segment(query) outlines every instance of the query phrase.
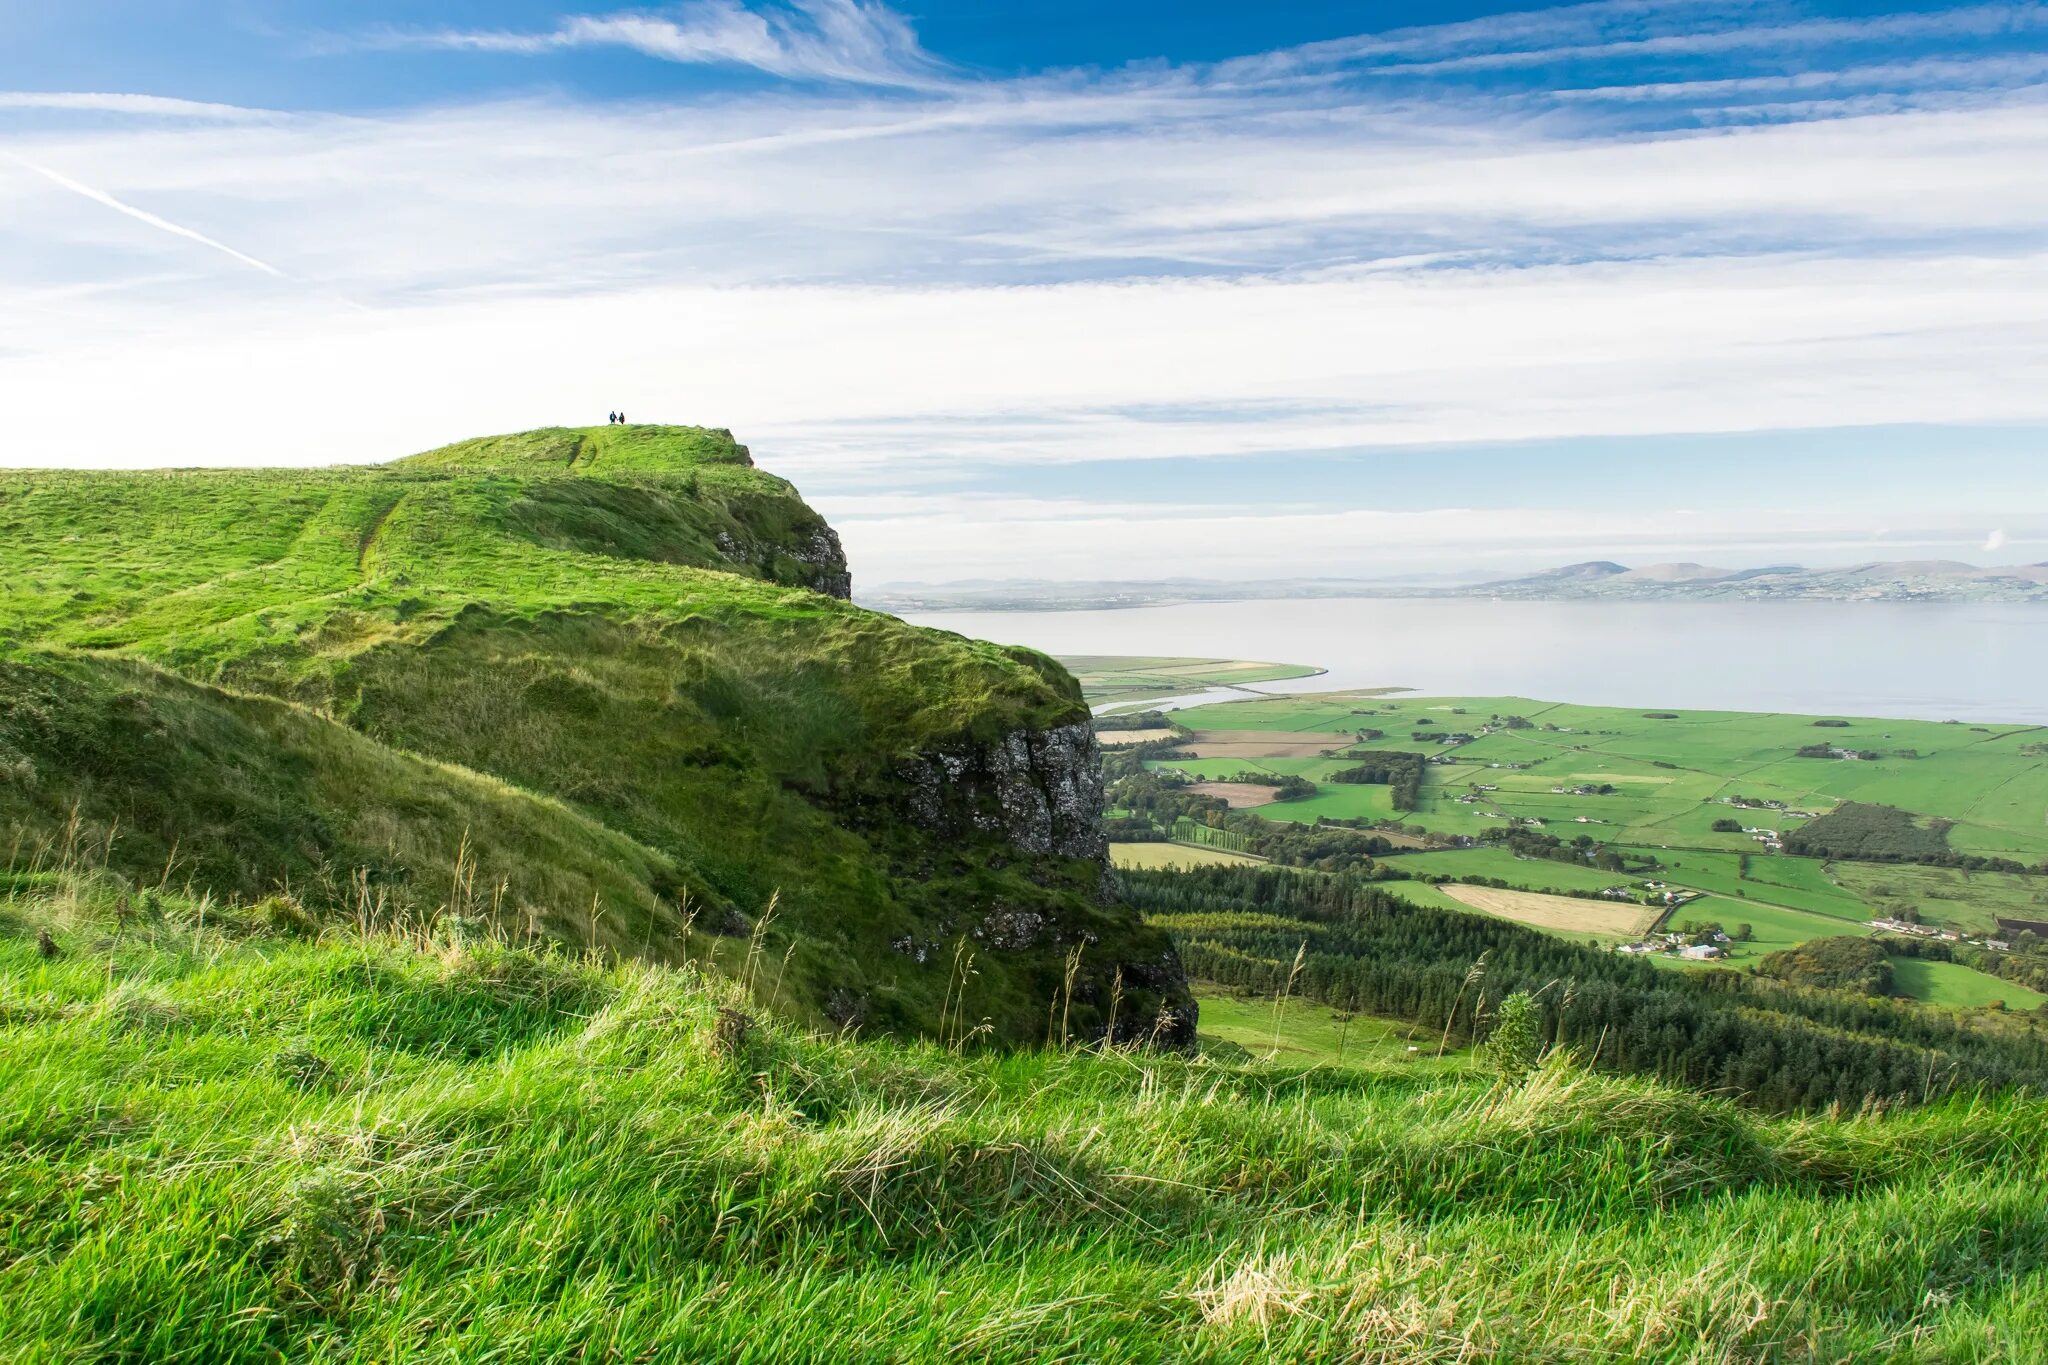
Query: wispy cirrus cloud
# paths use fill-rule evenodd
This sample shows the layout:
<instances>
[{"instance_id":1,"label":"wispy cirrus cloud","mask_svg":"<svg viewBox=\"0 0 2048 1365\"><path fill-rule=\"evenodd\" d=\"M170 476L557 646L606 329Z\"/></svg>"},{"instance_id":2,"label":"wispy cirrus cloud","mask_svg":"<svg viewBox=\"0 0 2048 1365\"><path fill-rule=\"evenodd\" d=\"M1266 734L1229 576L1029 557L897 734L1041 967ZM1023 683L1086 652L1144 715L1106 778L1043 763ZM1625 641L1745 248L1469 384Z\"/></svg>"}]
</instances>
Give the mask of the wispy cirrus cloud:
<instances>
[{"instance_id":1,"label":"wispy cirrus cloud","mask_svg":"<svg viewBox=\"0 0 2048 1365\"><path fill-rule=\"evenodd\" d=\"M532 31L408 30L375 44L532 56L604 46L782 78L617 102L561 97L453 102L367 113L240 117L122 96L0 98L0 143L65 192L1 197L0 315L0 373L17 447L104 459L65 436L95 393L118 386L131 400L95 428L106 447L156 461L368 458L605 409L732 426L809 488L914 495L979 469L1044 482L1085 480L1094 465L1192 457L1322 460L1397 447L1970 422L2048 425L2048 94L2035 84L2038 4L1807 22L1792 1L1615 0L1307 45L1220 62L986 77L944 66L897 13L861 0L753 8L720 0L687 8L568 16ZM1195 523L1267 554L1376 537L1411 548L1496 526L1474 518L1371 519L1357 509L1276 507L1247 508L1177 496L1170 519L1101 504L1157 541L1094 537L1112 557L1162 554ZM1014 503L880 507L846 507L865 574L891 576L928 545L1028 560L1066 517ZM1970 546L2014 509L1957 511ZM2048 482L2030 474L2000 496L2048 505ZM1619 534L1629 517L1596 508L1585 534ZM1483 58L1415 81L1375 73ZM225 261L292 274L287 291ZM293 430L292 450L248 433ZM338 382L376 401L335 404ZM378 311L338 317L337 296Z\"/></svg>"},{"instance_id":2,"label":"wispy cirrus cloud","mask_svg":"<svg viewBox=\"0 0 2048 1365\"><path fill-rule=\"evenodd\" d=\"M749 8L735 0L695 0L671 13L639 12L568 16L548 30L390 29L349 40L353 46L426 48L532 55L595 47L622 47L665 62L749 67L779 78L925 89L943 84L944 66L922 48L911 25L900 14L875 0L790 0L782 5Z\"/></svg>"},{"instance_id":3,"label":"wispy cirrus cloud","mask_svg":"<svg viewBox=\"0 0 2048 1365\"><path fill-rule=\"evenodd\" d=\"M219 122L261 122L287 117L279 112L221 103L197 101L151 94L111 92L0 91L0 111L37 111L61 113L98 113L168 119Z\"/></svg>"}]
</instances>

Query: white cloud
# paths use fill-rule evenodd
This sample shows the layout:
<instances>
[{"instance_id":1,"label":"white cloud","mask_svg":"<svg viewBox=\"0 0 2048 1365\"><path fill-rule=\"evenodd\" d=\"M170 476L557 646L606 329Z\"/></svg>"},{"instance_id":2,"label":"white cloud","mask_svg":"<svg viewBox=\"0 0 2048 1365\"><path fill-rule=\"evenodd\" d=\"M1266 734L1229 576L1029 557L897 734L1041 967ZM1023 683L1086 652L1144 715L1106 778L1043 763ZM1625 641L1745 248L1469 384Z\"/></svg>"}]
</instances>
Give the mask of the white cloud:
<instances>
[{"instance_id":1,"label":"white cloud","mask_svg":"<svg viewBox=\"0 0 2048 1365\"><path fill-rule=\"evenodd\" d=\"M1484 98L1448 85L1394 98L1340 67L1711 35L1747 9L1736 3L1598 3L1324 44L1213 66L977 81L938 68L900 18L877 5L819 1L797 10L711 4L680 11L572 17L538 33L400 34L395 40L537 53L602 43L838 85L620 107L533 100L335 117L212 114L144 96L0 97L0 148L64 192L0 195L0 378L12 438L0 461L299 463L388 457L445 440L605 412L732 426L774 467L839 486L870 470L900 486L991 465L1505 440L1919 423L2048 422L2048 120L2041 90L2009 89L2024 62L1813 66L1814 79L1690 92L1718 107L1762 95L1888 92L1938 82L1974 92L1951 108L1811 106L1801 122L1725 130L1617 128L1600 102ZM1018 505L970 509L985 544L1078 544L1049 514ZM1389 535L1422 522L1262 523L1267 547ZM907 554L909 531L954 546L948 521L911 510L897 533L856 515L874 555ZM1881 32L1800 28L1808 55ZM2040 6L1978 7L1952 22L1974 32L1993 11L2032 24ZM1443 517L1447 534L1492 535L1489 521Z\"/></svg>"},{"instance_id":2,"label":"white cloud","mask_svg":"<svg viewBox=\"0 0 2048 1365\"><path fill-rule=\"evenodd\" d=\"M1982 550L1986 552L1995 552L2004 548L2007 543L2007 532L2003 529L1994 529L1987 536L1982 546Z\"/></svg>"},{"instance_id":3,"label":"white cloud","mask_svg":"<svg viewBox=\"0 0 2048 1365\"><path fill-rule=\"evenodd\" d=\"M495 30L389 30L355 42L363 46L420 47L533 55L585 47L623 47L671 63L748 66L778 77L924 88L938 84L943 66L922 49L909 23L887 6L868 0L791 0L787 5L750 8L733 0L698 0L682 7L676 19L643 13L569 16L552 29L538 32Z\"/></svg>"},{"instance_id":4,"label":"white cloud","mask_svg":"<svg viewBox=\"0 0 2048 1365\"><path fill-rule=\"evenodd\" d=\"M0 110L38 111L66 113L102 113L160 118L231 122L260 122L286 117L278 112L219 103L202 102L150 94L93 92L0 91Z\"/></svg>"}]
</instances>

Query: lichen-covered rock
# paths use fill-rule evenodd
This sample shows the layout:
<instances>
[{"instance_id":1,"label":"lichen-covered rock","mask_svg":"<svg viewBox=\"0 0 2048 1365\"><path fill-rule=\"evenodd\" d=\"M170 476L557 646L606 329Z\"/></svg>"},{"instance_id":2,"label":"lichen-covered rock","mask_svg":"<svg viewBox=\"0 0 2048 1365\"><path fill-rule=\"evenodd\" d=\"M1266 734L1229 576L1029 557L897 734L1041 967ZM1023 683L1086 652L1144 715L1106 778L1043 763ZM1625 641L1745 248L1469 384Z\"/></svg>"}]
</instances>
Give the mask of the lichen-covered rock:
<instances>
[{"instance_id":1,"label":"lichen-covered rock","mask_svg":"<svg viewBox=\"0 0 2048 1365\"><path fill-rule=\"evenodd\" d=\"M791 557L811 570L810 588L814 591L843 600L851 599L851 575L840 538L831 527L820 525L802 545L788 551Z\"/></svg>"},{"instance_id":2,"label":"lichen-covered rock","mask_svg":"<svg viewBox=\"0 0 2048 1365\"><path fill-rule=\"evenodd\" d=\"M999 834L1024 853L1088 859L1106 864L1107 843L1101 824L1103 789L1092 728L1085 720L1050 729L1014 731L993 743L956 745L905 764L901 773L911 787L910 812L924 828L942 833L956 828Z\"/></svg>"}]
</instances>

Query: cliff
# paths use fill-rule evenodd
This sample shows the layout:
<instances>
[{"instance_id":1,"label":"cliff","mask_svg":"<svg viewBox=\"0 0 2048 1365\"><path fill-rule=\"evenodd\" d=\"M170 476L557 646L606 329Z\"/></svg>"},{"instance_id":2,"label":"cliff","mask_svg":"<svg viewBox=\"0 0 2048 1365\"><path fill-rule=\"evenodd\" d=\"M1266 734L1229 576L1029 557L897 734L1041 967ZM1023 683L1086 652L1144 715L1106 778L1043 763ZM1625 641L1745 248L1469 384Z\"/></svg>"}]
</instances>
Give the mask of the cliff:
<instances>
[{"instance_id":1,"label":"cliff","mask_svg":"<svg viewBox=\"0 0 2048 1365\"><path fill-rule=\"evenodd\" d=\"M665 960L690 958L747 976L764 1004L821 1024L901 1034L986 1029L1006 1041L1041 1041L1056 999L1074 1032L1189 1038L1194 1012L1167 941L1112 899L1099 826L1101 797L1086 709L1071 678L1044 656L915 628L849 604L846 559L830 526L725 432L694 428L595 428L484 438L384 466L323 470L1 475L0 835L44 857L93 855L117 874L250 902L285 891L311 913L423 918L454 912L496 922L499 930Z\"/></svg>"}]
</instances>

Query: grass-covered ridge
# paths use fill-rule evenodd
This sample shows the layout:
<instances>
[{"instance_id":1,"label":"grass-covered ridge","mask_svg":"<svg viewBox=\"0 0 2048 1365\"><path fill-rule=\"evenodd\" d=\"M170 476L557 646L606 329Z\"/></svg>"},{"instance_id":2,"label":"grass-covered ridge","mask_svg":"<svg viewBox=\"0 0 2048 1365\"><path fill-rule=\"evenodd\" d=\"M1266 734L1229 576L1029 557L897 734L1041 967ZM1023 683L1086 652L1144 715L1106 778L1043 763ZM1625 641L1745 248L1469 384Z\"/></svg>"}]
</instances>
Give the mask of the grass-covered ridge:
<instances>
[{"instance_id":1,"label":"grass-covered ridge","mask_svg":"<svg viewBox=\"0 0 2048 1365\"><path fill-rule=\"evenodd\" d=\"M520 1360L1434 1361L2023 1360L2048 1339L2048 1112L2039 1099L1960 1100L1904 1114L1775 1120L1651 1084L1592 1076L1557 1057L1525 1082L1421 1066L1309 1071L1094 1050L1012 1055L824 1038L719 1011L744 1004L729 981L625 958L517 949L471 935L292 938L167 895L127 896L95 879L40 876L0 894L0 1359L25 1361Z\"/></svg>"},{"instance_id":2,"label":"grass-covered ridge","mask_svg":"<svg viewBox=\"0 0 2048 1365\"><path fill-rule=\"evenodd\" d=\"M1125 1020L1183 1000L1165 938L1101 899L1103 866L1070 839L1019 849L1006 802L1059 776L1033 767L1002 787L983 759L1087 716L1073 680L1045 657L914 627L850 605L838 539L786 482L767 473L723 430L638 426L558 429L467 442L385 466L318 470L0 473L0 840L16 863L83 851L133 881L246 900L283 889L315 910L350 912L365 897L414 915L461 900L556 935L671 956L682 919L742 937L775 904L768 949L787 958L785 1001L801 1016L882 1031L935 1031L949 1011L1009 1039L1039 1039L1070 949L1081 948L1070 1013L1081 1032L1104 1025L1125 966ZM935 807L927 779L944 757L967 774Z\"/></svg>"}]
</instances>

